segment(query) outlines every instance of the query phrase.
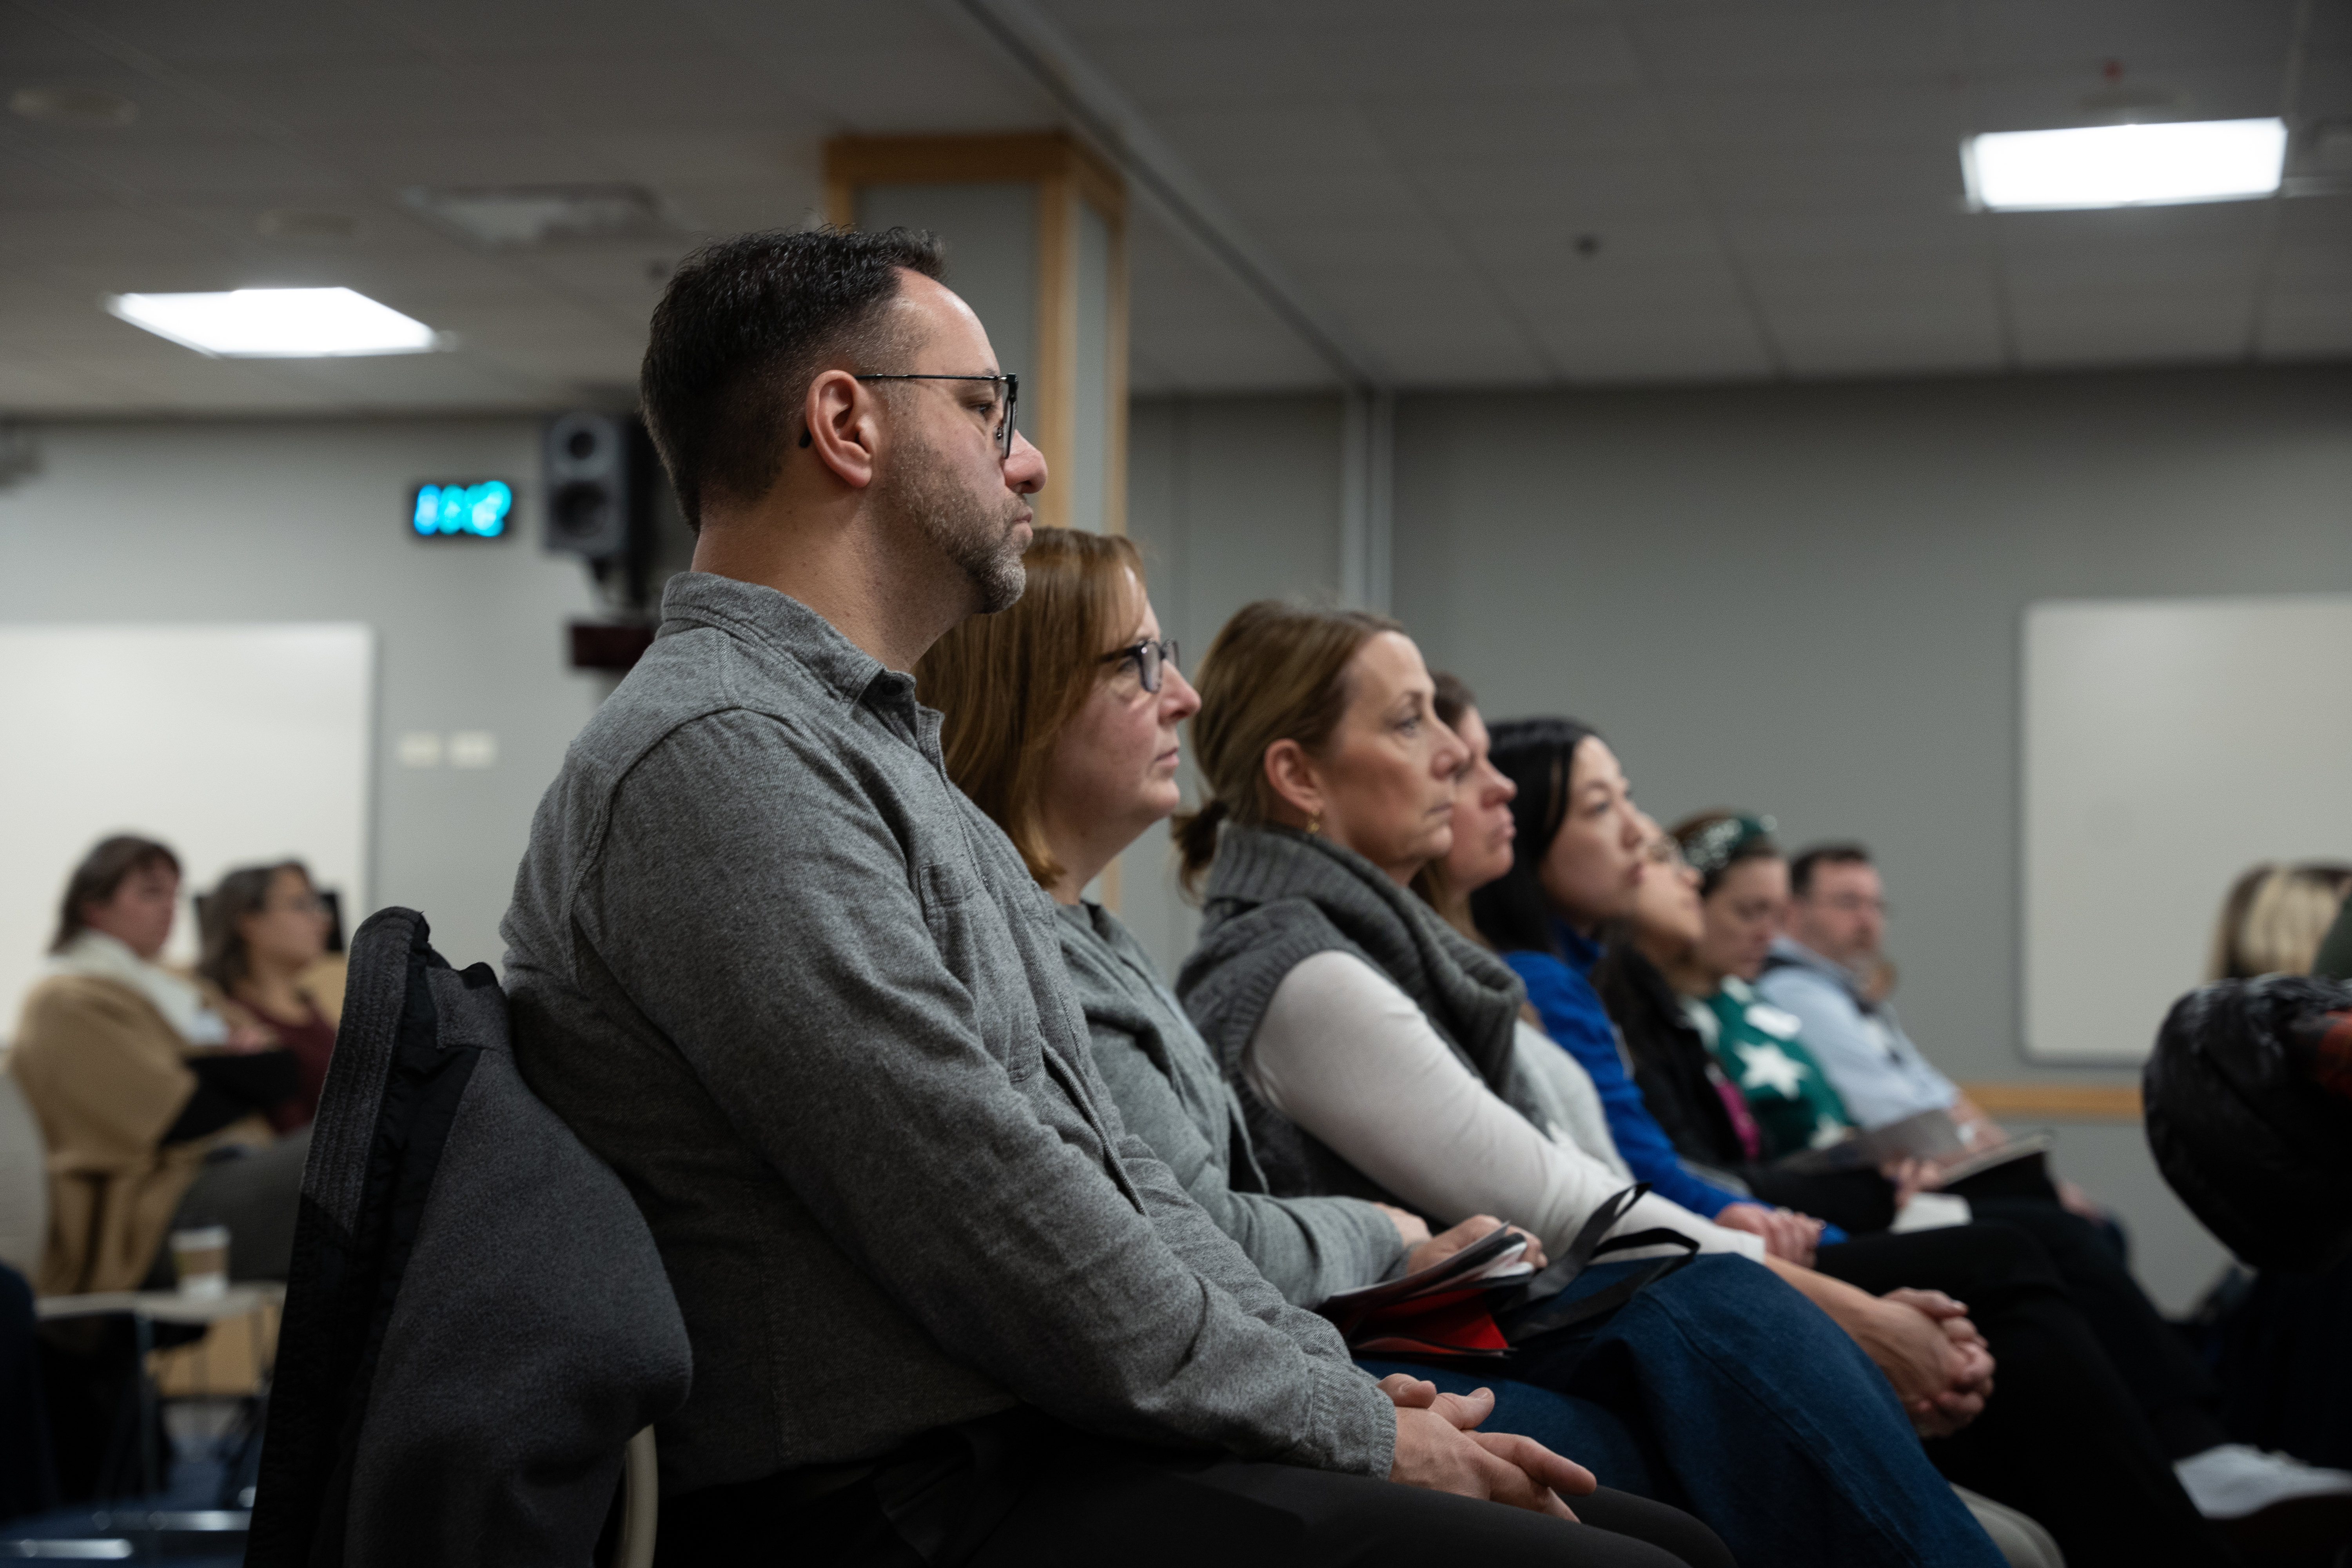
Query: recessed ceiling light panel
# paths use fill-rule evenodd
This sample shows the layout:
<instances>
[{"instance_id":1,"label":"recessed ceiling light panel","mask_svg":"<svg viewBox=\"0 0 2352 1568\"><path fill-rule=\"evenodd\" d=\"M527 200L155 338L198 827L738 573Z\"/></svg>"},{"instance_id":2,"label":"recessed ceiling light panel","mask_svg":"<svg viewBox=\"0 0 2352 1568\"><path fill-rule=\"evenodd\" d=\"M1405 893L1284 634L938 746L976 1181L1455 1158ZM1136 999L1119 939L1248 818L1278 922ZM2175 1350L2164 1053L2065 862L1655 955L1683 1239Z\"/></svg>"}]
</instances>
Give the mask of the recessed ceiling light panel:
<instances>
[{"instance_id":1,"label":"recessed ceiling light panel","mask_svg":"<svg viewBox=\"0 0 2352 1568\"><path fill-rule=\"evenodd\" d=\"M1979 134L1962 142L1961 157L1971 205L1992 210L2054 210L2236 200L2271 195L2279 188L2287 139L2284 121L2274 119L2175 122Z\"/></svg>"},{"instance_id":2,"label":"recessed ceiling light panel","mask_svg":"<svg viewBox=\"0 0 2352 1568\"><path fill-rule=\"evenodd\" d=\"M347 288L257 289L210 293L128 294L107 297L106 308L119 318L198 352L218 357L336 357L425 353L440 346L433 329Z\"/></svg>"}]
</instances>

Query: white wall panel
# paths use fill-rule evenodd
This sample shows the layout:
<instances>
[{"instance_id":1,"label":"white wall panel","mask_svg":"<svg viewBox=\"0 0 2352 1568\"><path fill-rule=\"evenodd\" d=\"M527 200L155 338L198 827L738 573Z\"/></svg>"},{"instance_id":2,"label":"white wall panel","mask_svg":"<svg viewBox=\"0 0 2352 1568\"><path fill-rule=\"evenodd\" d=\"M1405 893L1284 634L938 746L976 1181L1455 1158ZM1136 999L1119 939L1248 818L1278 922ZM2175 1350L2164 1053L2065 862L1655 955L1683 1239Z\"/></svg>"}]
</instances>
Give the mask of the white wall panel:
<instances>
[{"instance_id":1,"label":"white wall panel","mask_svg":"<svg viewBox=\"0 0 2352 1568\"><path fill-rule=\"evenodd\" d=\"M0 886L13 890L0 908L0 1034L13 1029L16 1009L52 936L59 892L79 859L101 837L125 831L163 839L182 859L184 892L207 888L235 867L290 858L305 860L319 886L340 890L346 911L367 910L368 800L375 664L373 629L347 625L0 626L0 731L10 761L0 774ZM184 907L165 957L185 963L195 956L195 932Z\"/></svg>"},{"instance_id":2,"label":"white wall panel","mask_svg":"<svg viewBox=\"0 0 2352 1568\"><path fill-rule=\"evenodd\" d=\"M2137 1063L2146 1058L2166 1011L2206 963L2220 893L2249 865L2263 860L2352 859L2352 733L2340 721L2343 673L2352 666L2352 595L2041 604L2027 608L2022 631L2022 914L2023 1049L2036 1059Z\"/></svg>"}]
</instances>

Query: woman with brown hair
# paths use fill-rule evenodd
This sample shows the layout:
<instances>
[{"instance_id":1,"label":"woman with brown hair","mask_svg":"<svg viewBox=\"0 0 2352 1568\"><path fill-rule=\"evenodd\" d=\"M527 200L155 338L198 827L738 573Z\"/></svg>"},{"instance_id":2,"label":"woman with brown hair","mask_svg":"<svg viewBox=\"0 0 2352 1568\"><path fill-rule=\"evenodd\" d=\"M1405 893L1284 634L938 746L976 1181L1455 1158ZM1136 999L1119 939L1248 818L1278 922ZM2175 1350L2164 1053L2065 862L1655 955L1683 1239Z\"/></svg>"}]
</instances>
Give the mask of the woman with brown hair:
<instances>
[{"instance_id":1,"label":"woman with brown hair","mask_svg":"<svg viewBox=\"0 0 2352 1568\"><path fill-rule=\"evenodd\" d=\"M40 1126L50 1174L52 1219L37 1286L42 1294L115 1290L171 1282L161 1243L173 1227L217 1222L231 1224L230 1271L235 1278L284 1278L300 1174L299 1155L223 1160L223 1152L269 1146L272 1132L260 1112L295 1089L295 1062L258 1030L226 1022L194 985L156 963L175 921L181 867L168 847L127 835L97 845L72 875L63 898L49 973L27 994L8 1066ZM265 1201L247 1203L256 1174Z\"/></svg>"},{"instance_id":2,"label":"woman with brown hair","mask_svg":"<svg viewBox=\"0 0 2352 1568\"><path fill-rule=\"evenodd\" d=\"M313 1121L335 1041L338 1008L305 986L304 978L324 953L331 919L300 861L288 861L274 865L242 868L226 874L203 904L203 949L196 973L254 1018L292 1056L299 1076L297 1090L269 1110L269 1120L279 1131L290 1131Z\"/></svg>"},{"instance_id":3,"label":"woman with brown hair","mask_svg":"<svg viewBox=\"0 0 2352 1568\"><path fill-rule=\"evenodd\" d=\"M1013 609L965 622L934 646L916 668L919 699L944 712L942 747L950 777L1006 832L1055 903L1060 944L1086 1014L1093 1058L1126 1124L1286 1299L1302 1307L1438 1259L1496 1226L1481 1215L1436 1238L1412 1212L1348 1197L1278 1197L1268 1191L1232 1093L1153 963L1117 917L1083 893L1121 851L1178 807L1179 725L1199 707L1145 595L1139 557L1125 539L1075 531L1044 531L1026 552L1027 590ZM1600 1468L1613 1487L1650 1489L1644 1458L1619 1422L1600 1408L1517 1384L1418 1365L1368 1361L1366 1372L1433 1397L1440 1388L1481 1412L1493 1401L1487 1429L1534 1438ZM1730 1561L1722 1545L1685 1515L1604 1489L1574 1500L1584 1522L1658 1543L1693 1565Z\"/></svg>"}]
</instances>

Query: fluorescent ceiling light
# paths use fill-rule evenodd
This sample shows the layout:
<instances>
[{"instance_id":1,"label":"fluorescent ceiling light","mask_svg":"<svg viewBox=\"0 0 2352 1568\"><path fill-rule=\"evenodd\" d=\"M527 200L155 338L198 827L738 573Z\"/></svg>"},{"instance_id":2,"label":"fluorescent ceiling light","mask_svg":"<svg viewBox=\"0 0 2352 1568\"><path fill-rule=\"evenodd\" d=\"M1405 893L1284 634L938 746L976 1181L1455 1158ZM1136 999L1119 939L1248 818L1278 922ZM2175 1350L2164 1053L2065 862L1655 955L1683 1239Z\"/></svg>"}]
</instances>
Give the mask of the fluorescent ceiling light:
<instances>
[{"instance_id":1,"label":"fluorescent ceiling light","mask_svg":"<svg viewBox=\"0 0 2352 1568\"><path fill-rule=\"evenodd\" d=\"M1993 210L2085 208L2244 199L2272 195L2279 188L2286 143L2284 123L2274 119L2158 123L1980 134L1962 142L1962 162L1971 204Z\"/></svg>"},{"instance_id":2,"label":"fluorescent ceiling light","mask_svg":"<svg viewBox=\"0 0 2352 1568\"><path fill-rule=\"evenodd\" d=\"M106 298L106 309L121 319L207 355L231 357L326 357L424 353L437 347L434 330L348 288L316 289L253 289L222 292L116 295Z\"/></svg>"}]
</instances>

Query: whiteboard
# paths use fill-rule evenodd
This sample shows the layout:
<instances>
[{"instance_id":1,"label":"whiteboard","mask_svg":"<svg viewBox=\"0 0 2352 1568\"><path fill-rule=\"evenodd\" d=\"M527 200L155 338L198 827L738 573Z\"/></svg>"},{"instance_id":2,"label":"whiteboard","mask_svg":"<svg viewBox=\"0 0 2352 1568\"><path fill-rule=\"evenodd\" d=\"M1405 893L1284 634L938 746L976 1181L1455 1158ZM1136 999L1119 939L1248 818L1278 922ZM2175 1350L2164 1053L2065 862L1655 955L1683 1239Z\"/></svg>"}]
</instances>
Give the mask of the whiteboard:
<instances>
[{"instance_id":1,"label":"whiteboard","mask_svg":"<svg viewBox=\"0 0 2352 1568\"><path fill-rule=\"evenodd\" d=\"M2352 723L2347 723L2343 691L2352 668L2352 595L2054 603L2029 605L2023 624L2022 843L2024 1040L2031 1058L2134 1064L2145 1059L2169 1005L2203 980L2217 914L2232 879L2258 860L2352 859Z\"/></svg>"},{"instance_id":2,"label":"whiteboard","mask_svg":"<svg viewBox=\"0 0 2352 1568\"><path fill-rule=\"evenodd\" d=\"M236 866L300 858L321 886L341 890L347 928L369 909L366 878L374 674L374 634L366 625L0 625L0 1037L13 1034L23 993L40 973L69 871L99 839L129 831L166 842L183 861L183 906L165 960L193 962L196 940L189 898Z\"/></svg>"}]
</instances>

